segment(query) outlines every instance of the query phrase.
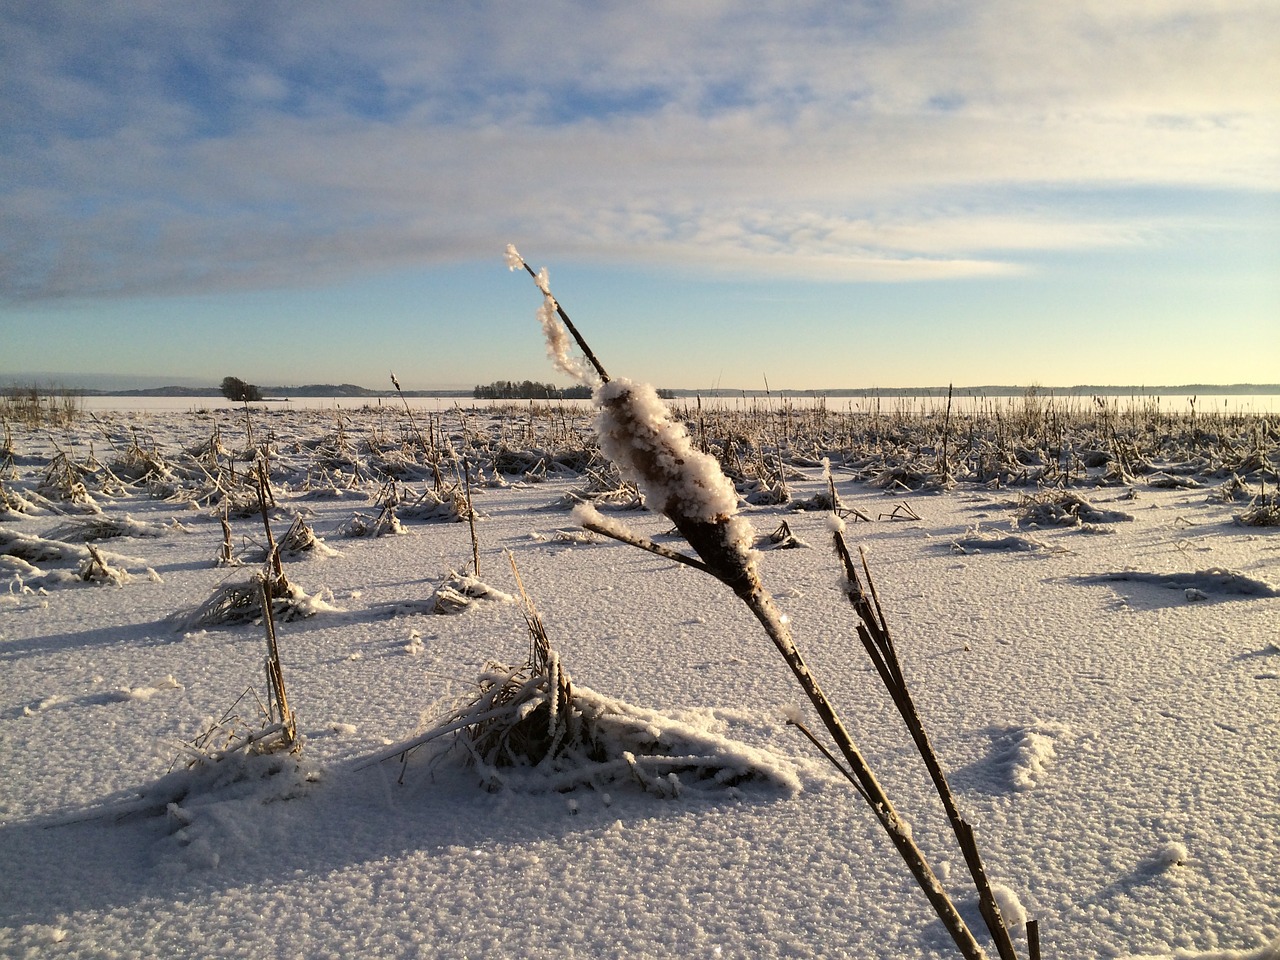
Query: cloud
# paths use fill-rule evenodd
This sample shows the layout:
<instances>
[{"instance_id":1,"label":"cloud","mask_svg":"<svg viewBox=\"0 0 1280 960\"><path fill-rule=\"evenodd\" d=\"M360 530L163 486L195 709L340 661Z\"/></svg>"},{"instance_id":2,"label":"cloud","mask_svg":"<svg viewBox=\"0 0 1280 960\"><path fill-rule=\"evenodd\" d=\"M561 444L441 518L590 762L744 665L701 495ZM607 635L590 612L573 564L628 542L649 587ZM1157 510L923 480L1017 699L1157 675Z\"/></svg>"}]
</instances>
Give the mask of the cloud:
<instances>
[{"instance_id":1,"label":"cloud","mask_svg":"<svg viewBox=\"0 0 1280 960\"><path fill-rule=\"evenodd\" d=\"M73 16L50 4L0 14L4 148L0 158L0 285L18 300L308 284L363 271L494 255L509 240L533 240L550 254L847 280L1001 275L1023 269L1027 253L1151 242L1169 223L1165 210L1083 215L1067 203L1027 200L1036 191L1125 190L1138 186L1274 191L1280 179L1280 70L1270 48L1280 21L1275 5L1251 2L1035 5L1005 1L978 5L904 4L549 4L514 16L507 5L371 2L355 18L346 4L316 3L294 18L236 4L150 5L105 0Z\"/></svg>"}]
</instances>

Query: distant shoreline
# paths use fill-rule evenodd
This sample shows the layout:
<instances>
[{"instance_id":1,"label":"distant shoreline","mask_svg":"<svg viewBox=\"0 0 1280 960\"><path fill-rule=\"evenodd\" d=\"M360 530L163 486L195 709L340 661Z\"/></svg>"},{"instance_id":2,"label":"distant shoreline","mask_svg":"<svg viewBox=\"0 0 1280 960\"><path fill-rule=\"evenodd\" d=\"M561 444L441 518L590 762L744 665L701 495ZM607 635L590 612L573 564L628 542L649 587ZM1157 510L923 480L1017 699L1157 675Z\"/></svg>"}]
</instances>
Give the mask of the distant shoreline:
<instances>
[{"instance_id":1,"label":"distant shoreline","mask_svg":"<svg viewBox=\"0 0 1280 960\"><path fill-rule=\"evenodd\" d=\"M719 388L670 388L670 393L677 398L853 398L946 397L949 391L956 397L1018 397L1032 395L1047 397L1129 396L1135 397L1280 395L1280 384L1184 384L1180 385L1076 385L1072 386L1006 385L784 389L775 390ZM374 390L349 384L315 384L296 386L260 386L264 400L282 402L292 398L341 398L366 399L406 397L421 398L472 399L472 390L406 390L401 393L391 390ZM210 398L223 396L217 387L168 386L152 388L106 390L25 382L20 379L11 379L0 386L0 391L30 390L33 385L41 392L90 397L143 397Z\"/></svg>"}]
</instances>

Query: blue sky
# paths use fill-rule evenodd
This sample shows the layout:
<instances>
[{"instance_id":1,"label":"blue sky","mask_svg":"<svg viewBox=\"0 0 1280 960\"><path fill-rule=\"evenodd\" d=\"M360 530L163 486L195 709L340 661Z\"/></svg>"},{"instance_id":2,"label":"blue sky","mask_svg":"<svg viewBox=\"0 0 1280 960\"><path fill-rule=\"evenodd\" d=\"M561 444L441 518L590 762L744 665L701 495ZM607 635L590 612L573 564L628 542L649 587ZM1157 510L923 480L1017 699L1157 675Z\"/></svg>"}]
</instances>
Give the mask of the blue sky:
<instances>
[{"instance_id":1,"label":"blue sky","mask_svg":"<svg viewBox=\"0 0 1280 960\"><path fill-rule=\"evenodd\" d=\"M1280 381L1280 14L1275 2L881 2L436 3L387 0L305 4L15 0L0 8L0 381L110 373L127 380L216 382L228 374L261 384L344 382L423 389L523 378L555 380L534 317L540 298L529 278L504 269L506 243L551 272L552 288L612 372L675 387L799 388L1011 383L1053 385Z\"/></svg>"}]
</instances>

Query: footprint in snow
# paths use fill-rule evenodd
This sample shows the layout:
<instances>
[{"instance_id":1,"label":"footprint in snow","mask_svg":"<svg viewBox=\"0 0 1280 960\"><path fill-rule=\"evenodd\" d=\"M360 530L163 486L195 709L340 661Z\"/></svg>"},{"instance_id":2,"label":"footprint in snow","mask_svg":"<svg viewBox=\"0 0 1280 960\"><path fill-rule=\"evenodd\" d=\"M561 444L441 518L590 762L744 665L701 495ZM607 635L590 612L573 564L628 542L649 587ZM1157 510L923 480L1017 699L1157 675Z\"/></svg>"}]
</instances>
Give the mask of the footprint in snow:
<instances>
[{"instance_id":1,"label":"footprint in snow","mask_svg":"<svg viewBox=\"0 0 1280 960\"><path fill-rule=\"evenodd\" d=\"M995 751L992 757L993 764L1002 771L1003 778L1013 790L1022 791L1034 789L1046 781L1050 774L1050 769L1057 756L1059 742L1071 735L1068 726L1055 723L1038 723L1027 726L1018 726L996 731Z\"/></svg>"},{"instance_id":2,"label":"footprint in snow","mask_svg":"<svg viewBox=\"0 0 1280 960\"><path fill-rule=\"evenodd\" d=\"M1240 599L1280 597L1280 589L1268 582L1221 568L1212 568L1191 573L1161 574L1137 571L1119 571L1079 578L1083 583L1126 582L1178 591L1187 602L1201 602L1213 599Z\"/></svg>"}]
</instances>

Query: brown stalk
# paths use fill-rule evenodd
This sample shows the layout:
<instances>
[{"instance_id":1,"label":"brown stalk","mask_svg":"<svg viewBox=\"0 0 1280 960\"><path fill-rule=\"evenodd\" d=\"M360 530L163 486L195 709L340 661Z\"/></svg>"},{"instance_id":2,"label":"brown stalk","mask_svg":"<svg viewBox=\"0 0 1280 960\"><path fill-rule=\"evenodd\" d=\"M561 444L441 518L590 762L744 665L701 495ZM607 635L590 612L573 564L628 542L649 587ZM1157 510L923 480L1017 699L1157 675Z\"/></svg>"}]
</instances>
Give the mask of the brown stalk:
<instances>
[{"instance_id":1,"label":"brown stalk","mask_svg":"<svg viewBox=\"0 0 1280 960\"><path fill-rule=\"evenodd\" d=\"M222 563L229 564L233 561L232 534L231 528L229 522L229 512L227 507L224 503L223 513L219 516L223 537L221 552L219 558Z\"/></svg>"},{"instance_id":2,"label":"brown stalk","mask_svg":"<svg viewBox=\"0 0 1280 960\"><path fill-rule=\"evenodd\" d=\"M864 552L861 559L869 590L864 590L843 535L838 530L833 533L835 549L844 569L847 581L846 594L862 621L857 628L857 633L901 716L923 760L950 822L978 893L980 910L1002 960L1016 960L1016 954L1006 925L994 896L970 825L962 816L905 680L895 646L876 593Z\"/></svg>"},{"instance_id":3,"label":"brown stalk","mask_svg":"<svg viewBox=\"0 0 1280 960\"><path fill-rule=\"evenodd\" d=\"M479 549L475 523L475 512L472 501L471 487L469 479L469 467L465 458L462 459L462 472L470 536L472 548L474 575L478 578L481 574L480 569Z\"/></svg>"},{"instance_id":4,"label":"brown stalk","mask_svg":"<svg viewBox=\"0 0 1280 960\"><path fill-rule=\"evenodd\" d=\"M701 565L688 557L672 557L707 572L730 587L758 620L801 686L848 765L859 793L866 801L966 960L986 960L986 955L912 837L910 828L901 818L794 643L790 629L763 585L750 555L734 542L729 515L709 520L685 511L683 503L674 497L667 503L653 505L672 521L701 560ZM666 468L657 450L633 450L631 467L642 477L657 479L656 488L662 489ZM557 303L557 311L597 371L607 380L602 367ZM627 417L625 393L605 403L621 423ZM654 552L653 545L636 543ZM614 531L596 530L617 537ZM526 262L525 269L538 279Z\"/></svg>"},{"instance_id":5,"label":"brown stalk","mask_svg":"<svg viewBox=\"0 0 1280 960\"><path fill-rule=\"evenodd\" d=\"M607 383L611 380L609 376L587 343L558 302L552 297L558 315L600 377L602 382ZM526 262L522 261L524 268L534 280L538 282L538 275Z\"/></svg>"},{"instance_id":6,"label":"brown stalk","mask_svg":"<svg viewBox=\"0 0 1280 960\"><path fill-rule=\"evenodd\" d=\"M262 462L258 461L257 481L258 487L260 512L264 526L267 544L268 558L275 582L287 586L279 550L276 544L270 525L267 507L267 480Z\"/></svg>"},{"instance_id":7,"label":"brown stalk","mask_svg":"<svg viewBox=\"0 0 1280 960\"><path fill-rule=\"evenodd\" d=\"M263 620L266 633L268 653L265 665L269 685L283 731L284 739L283 746L291 748L296 744L296 721L289 705L284 683L274 621L272 597L272 586L270 578L264 577L261 581Z\"/></svg>"}]
</instances>

